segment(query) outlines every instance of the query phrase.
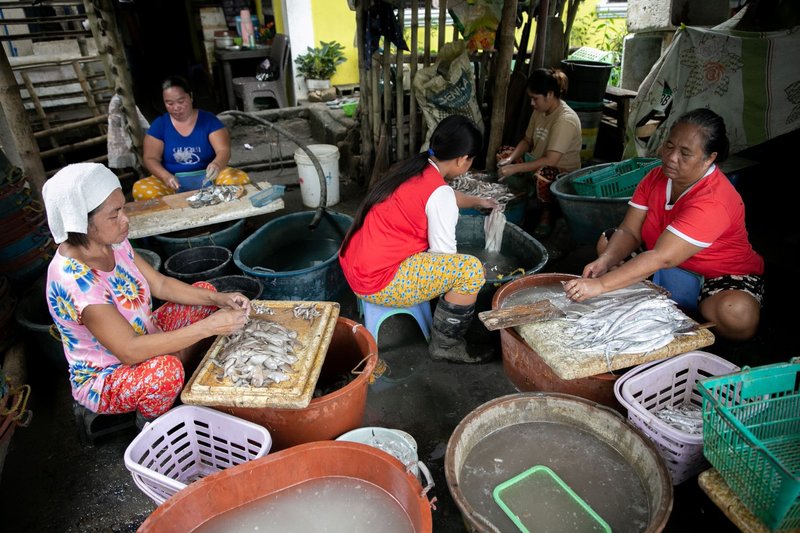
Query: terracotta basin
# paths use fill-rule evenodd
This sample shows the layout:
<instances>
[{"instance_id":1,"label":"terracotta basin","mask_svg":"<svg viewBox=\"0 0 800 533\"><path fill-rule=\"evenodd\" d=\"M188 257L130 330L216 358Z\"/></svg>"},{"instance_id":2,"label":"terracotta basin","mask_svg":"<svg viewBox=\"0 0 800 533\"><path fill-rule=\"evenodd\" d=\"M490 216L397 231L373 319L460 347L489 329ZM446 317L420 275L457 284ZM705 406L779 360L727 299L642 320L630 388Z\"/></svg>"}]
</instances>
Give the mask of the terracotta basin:
<instances>
[{"instance_id":1,"label":"terracotta basin","mask_svg":"<svg viewBox=\"0 0 800 533\"><path fill-rule=\"evenodd\" d=\"M535 391L564 393L582 397L618 410L625 412L616 399L613 390L615 381L624 371L618 374L604 373L589 377L570 380L561 379L540 356L537 352L526 343L513 327L500 330L503 367L506 375L516 388L522 392ZM534 287L556 283L578 277L577 275L554 273L541 273L523 277L503 285L495 294L492 301L492 309L501 309L506 298L519 291Z\"/></svg>"},{"instance_id":2,"label":"terracotta basin","mask_svg":"<svg viewBox=\"0 0 800 533\"><path fill-rule=\"evenodd\" d=\"M331 440L348 431L360 427L366 406L369 378L377 362L378 349L374 339L364 326L344 317L338 317L325 361L321 370L318 385L352 371L360 373L345 386L328 394L312 399L308 407L301 409L290 409L227 407L214 406L214 408L266 427L270 431L273 441L273 450L278 450L299 444L323 440Z\"/></svg>"}]
</instances>

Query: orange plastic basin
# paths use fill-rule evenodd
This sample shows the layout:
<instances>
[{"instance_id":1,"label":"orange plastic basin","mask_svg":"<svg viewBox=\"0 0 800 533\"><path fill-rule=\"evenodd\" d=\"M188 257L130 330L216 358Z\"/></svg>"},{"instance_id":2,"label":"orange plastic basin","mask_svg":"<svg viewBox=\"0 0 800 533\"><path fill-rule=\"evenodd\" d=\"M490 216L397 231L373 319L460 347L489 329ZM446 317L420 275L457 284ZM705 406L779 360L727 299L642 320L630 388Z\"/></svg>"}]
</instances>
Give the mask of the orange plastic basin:
<instances>
[{"instance_id":1,"label":"orange plastic basin","mask_svg":"<svg viewBox=\"0 0 800 533\"><path fill-rule=\"evenodd\" d=\"M338 441L327 441L303 444L214 474L189 485L156 509L139 528L138 532L183 533L192 531L206 522L228 511L308 480L333 476L344 476L363 480L374 484L394 497L406 512L416 532L432 532L432 521L430 503L422 493L423 489L413 474L407 473L401 462L390 455L373 447L358 443Z\"/></svg>"}]
</instances>

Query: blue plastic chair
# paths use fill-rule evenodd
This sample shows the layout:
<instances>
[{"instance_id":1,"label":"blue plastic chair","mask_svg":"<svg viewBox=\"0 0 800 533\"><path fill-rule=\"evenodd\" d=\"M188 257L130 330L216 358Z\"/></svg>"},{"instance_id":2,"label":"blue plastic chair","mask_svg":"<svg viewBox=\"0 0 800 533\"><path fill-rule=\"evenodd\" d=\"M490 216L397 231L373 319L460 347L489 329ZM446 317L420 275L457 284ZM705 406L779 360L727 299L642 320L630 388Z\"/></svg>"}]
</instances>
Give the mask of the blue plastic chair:
<instances>
[{"instance_id":1,"label":"blue plastic chair","mask_svg":"<svg viewBox=\"0 0 800 533\"><path fill-rule=\"evenodd\" d=\"M381 325L388 317L399 314L407 314L412 316L416 321L425 336L426 340L430 340L432 324L432 314L430 302L426 301L411 307L405 308L395 308L378 305L358 298L359 311L364 318L365 327L373 336L377 345L378 339L378 333Z\"/></svg>"},{"instance_id":2,"label":"blue plastic chair","mask_svg":"<svg viewBox=\"0 0 800 533\"><path fill-rule=\"evenodd\" d=\"M653 283L667 289L671 294L671 299L677 303L679 307L689 311L696 311L698 307L698 300L704 281L704 277L695 273L676 267L666 269L662 269L656 272L653 276Z\"/></svg>"}]
</instances>

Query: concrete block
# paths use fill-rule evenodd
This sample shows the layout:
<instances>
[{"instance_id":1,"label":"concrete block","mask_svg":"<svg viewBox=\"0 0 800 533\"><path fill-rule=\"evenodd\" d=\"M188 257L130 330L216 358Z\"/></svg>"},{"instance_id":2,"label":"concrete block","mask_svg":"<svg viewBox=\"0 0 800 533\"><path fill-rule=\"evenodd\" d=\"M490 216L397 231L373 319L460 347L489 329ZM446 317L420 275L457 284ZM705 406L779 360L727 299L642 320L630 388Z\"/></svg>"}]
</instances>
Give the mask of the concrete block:
<instances>
[{"instance_id":1,"label":"concrete block","mask_svg":"<svg viewBox=\"0 0 800 533\"><path fill-rule=\"evenodd\" d=\"M662 42L665 36L665 32L643 32L641 33L629 34L624 38L621 68L621 81L620 86L624 89L637 91L640 85L662 53Z\"/></svg>"},{"instance_id":2,"label":"concrete block","mask_svg":"<svg viewBox=\"0 0 800 533\"><path fill-rule=\"evenodd\" d=\"M691 26L712 26L725 21L730 17L730 0L628 0L627 25L629 33L648 31L658 31L673 30L682 23Z\"/></svg>"},{"instance_id":3,"label":"concrete block","mask_svg":"<svg viewBox=\"0 0 800 533\"><path fill-rule=\"evenodd\" d=\"M330 109L323 103L309 105L309 118L312 136L316 139L325 144L337 145L338 142L344 140L347 133L347 126L333 116Z\"/></svg>"}]
</instances>

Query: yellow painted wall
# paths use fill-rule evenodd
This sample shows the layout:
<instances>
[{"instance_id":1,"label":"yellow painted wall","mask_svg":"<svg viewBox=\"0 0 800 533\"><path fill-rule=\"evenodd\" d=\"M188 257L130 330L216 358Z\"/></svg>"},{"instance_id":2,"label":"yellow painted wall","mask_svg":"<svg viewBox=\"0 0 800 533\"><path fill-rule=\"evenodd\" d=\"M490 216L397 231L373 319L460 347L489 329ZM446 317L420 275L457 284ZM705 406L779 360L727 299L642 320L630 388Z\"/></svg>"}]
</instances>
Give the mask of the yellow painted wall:
<instances>
[{"instance_id":1,"label":"yellow painted wall","mask_svg":"<svg viewBox=\"0 0 800 533\"><path fill-rule=\"evenodd\" d=\"M347 61L337 67L337 71L331 80L331 84L349 84L358 83L359 79L358 68L358 53L354 45L356 30L356 13L350 10L345 0L311 0L314 35L318 46L320 41L328 42L333 40L337 41L345 47L345 54Z\"/></svg>"},{"instance_id":2,"label":"yellow painted wall","mask_svg":"<svg viewBox=\"0 0 800 533\"><path fill-rule=\"evenodd\" d=\"M332 79L332 84L345 84L358 83L358 57L354 42L356 30L356 19L355 12L350 10L345 0L311 0L314 33L317 42L336 40L344 46L347 61L338 67L337 72ZM574 46L589 46L597 48L603 48L604 37L603 32L592 27L588 33L586 41L582 43L570 42ZM588 17L594 12L597 0L587 0L580 5L576 21L576 25L588 22ZM283 32L279 1L273 1L277 32ZM625 32L625 18L611 20L611 24L619 31ZM438 47L438 27L432 29L431 40L433 53ZM411 46L410 31L407 27L404 32L407 43ZM419 47L423 46L424 30L419 29ZM451 41L452 26L447 26L446 41ZM535 35L535 23L528 42L533 42ZM521 28L517 32L517 40L519 40L521 33ZM595 19L593 25L599 24Z\"/></svg>"}]
</instances>

